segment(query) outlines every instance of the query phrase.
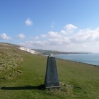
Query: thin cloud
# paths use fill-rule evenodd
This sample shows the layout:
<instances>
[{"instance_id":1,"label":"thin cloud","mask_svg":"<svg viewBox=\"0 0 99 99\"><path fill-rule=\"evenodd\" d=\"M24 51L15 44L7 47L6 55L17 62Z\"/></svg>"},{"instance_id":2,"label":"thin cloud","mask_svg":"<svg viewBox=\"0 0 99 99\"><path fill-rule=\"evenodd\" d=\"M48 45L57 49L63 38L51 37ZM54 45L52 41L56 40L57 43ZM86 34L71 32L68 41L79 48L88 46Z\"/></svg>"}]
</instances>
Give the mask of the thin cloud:
<instances>
[{"instance_id":1,"label":"thin cloud","mask_svg":"<svg viewBox=\"0 0 99 99\"><path fill-rule=\"evenodd\" d=\"M2 33L1 35L0 33L0 39L7 40L11 40L12 38L8 36L7 35L6 33Z\"/></svg>"},{"instance_id":2,"label":"thin cloud","mask_svg":"<svg viewBox=\"0 0 99 99\"><path fill-rule=\"evenodd\" d=\"M40 38L37 36L33 38L36 40L38 40Z\"/></svg>"},{"instance_id":3,"label":"thin cloud","mask_svg":"<svg viewBox=\"0 0 99 99\"><path fill-rule=\"evenodd\" d=\"M50 31L49 33L48 31L48 36L55 38L61 38L61 35L57 32Z\"/></svg>"},{"instance_id":4,"label":"thin cloud","mask_svg":"<svg viewBox=\"0 0 99 99\"><path fill-rule=\"evenodd\" d=\"M68 33L64 30L61 30L60 33L64 35Z\"/></svg>"},{"instance_id":5,"label":"thin cloud","mask_svg":"<svg viewBox=\"0 0 99 99\"><path fill-rule=\"evenodd\" d=\"M42 38L46 38L48 36L44 34L41 35Z\"/></svg>"},{"instance_id":6,"label":"thin cloud","mask_svg":"<svg viewBox=\"0 0 99 99\"><path fill-rule=\"evenodd\" d=\"M38 40L39 38L39 36L33 37L30 36L31 39L34 40Z\"/></svg>"},{"instance_id":7,"label":"thin cloud","mask_svg":"<svg viewBox=\"0 0 99 99\"><path fill-rule=\"evenodd\" d=\"M70 38L73 43L86 43L99 42L99 28L98 28L94 30L88 29L82 30L78 30L80 31L74 35Z\"/></svg>"},{"instance_id":8,"label":"thin cloud","mask_svg":"<svg viewBox=\"0 0 99 99\"><path fill-rule=\"evenodd\" d=\"M64 27L68 33L72 33L76 28L77 30L77 27L71 24L69 24Z\"/></svg>"},{"instance_id":9,"label":"thin cloud","mask_svg":"<svg viewBox=\"0 0 99 99\"><path fill-rule=\"evenodd\" d=\"M29 26L33 25L33 22L28 18L25 22L27 26Z\"/></svg>"},{"instance_id":10,"label":"thin cloud","mask_svg":"<svg viewBox=\"0 0 99 99\"><path fill-rule=\"evenodd\" d=\"M21 34L17 35L17 38L20 39L24 39L25 37L25 35L24 34Z\"/></svg>"},{"instance_id":11,"label":"thin cloud","mask_svg":"<svg viewBox=\"0 0 99 99\"><path fill-rule=\"evenodd\" d=\"M55 23L54 20L51 25L51 28L53 28Z\"/></svg>"}]
</instances>

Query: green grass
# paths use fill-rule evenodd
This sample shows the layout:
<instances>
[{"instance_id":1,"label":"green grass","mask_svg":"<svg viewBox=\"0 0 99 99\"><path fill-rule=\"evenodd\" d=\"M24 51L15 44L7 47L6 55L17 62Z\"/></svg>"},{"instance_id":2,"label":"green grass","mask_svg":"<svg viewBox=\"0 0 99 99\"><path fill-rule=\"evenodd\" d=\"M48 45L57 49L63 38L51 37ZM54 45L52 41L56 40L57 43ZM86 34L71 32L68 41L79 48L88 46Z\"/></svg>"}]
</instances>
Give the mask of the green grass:
<instances>
[{"instance_id":1,"label":"green grass","mask_svg":"<svg viewBox=\"0 0 99 99\"><path fill-rule=\"evenodd\" d=\"M46 67L47 57L36 55L32 55L27 53L21 52L16 52L23 56L21 57L23 60L23 61L19 63L17 67L16 68L3 71L2 72L0 75L0 99L99 99L99 67L94 66L86 64L69 61L61 60L62 59L57 59L58 75L59 75L60 85L61 86L60 90L54 89L51 90L43 89L44 80L45 76ZM13 53L14 55L14 52ZM17 61L16 62L17 64ZM2 63L1 64L2 66ZM8 66L9 68L9 65ZM6 78L3 78L4 77Z\"/></svg>"}]
</instances>

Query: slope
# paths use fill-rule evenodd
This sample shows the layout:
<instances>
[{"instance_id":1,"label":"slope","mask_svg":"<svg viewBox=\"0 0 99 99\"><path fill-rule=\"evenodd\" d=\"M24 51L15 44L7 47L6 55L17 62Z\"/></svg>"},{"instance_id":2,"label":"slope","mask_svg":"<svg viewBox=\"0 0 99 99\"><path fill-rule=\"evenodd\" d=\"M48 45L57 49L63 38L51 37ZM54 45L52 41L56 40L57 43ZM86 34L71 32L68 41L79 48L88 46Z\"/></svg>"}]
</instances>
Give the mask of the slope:
<instances>
[{"instance_id":1,"label":"slope","mask_svg":"<svg viewBox=\"0 0 99 99\"><path fill-rule=\"evenodd\" d=\"M54 89L50 90L48 90L44 89L43 85L44 81L46 66L46 58L45 56L35 55L30 54L23 51L21 51L14 46L10 49L10 51L11 57L15 58L12 56L16 53L20 56L22 60L18 65L17 67L11 70L4 69L6 70L4 72L3 70L0 76L0 99L99 99L99 67L97 67L90 65L70 61L60 60L62 59L57 59L57 63L59 76L61 89L59 90ZM6 57L4 53L6 53L6 56L8 52L6 48L6 51L3 50L3 54L5 58ZM8 77L6 78L1 78L5 76L6 75L9 75ZM11 50L13 49L16 51L15 53ZM11 58L9 60L10 61L13 59ZM13 72L18 72L14 74ZM15 61L16 63L19 61ZM9 74L9 73L11 74L13 75L10 75ZM10 66L8 65L7 65L8 67ZM20 74L17 74L18 73Z\"/></svg>"}]
</instances>

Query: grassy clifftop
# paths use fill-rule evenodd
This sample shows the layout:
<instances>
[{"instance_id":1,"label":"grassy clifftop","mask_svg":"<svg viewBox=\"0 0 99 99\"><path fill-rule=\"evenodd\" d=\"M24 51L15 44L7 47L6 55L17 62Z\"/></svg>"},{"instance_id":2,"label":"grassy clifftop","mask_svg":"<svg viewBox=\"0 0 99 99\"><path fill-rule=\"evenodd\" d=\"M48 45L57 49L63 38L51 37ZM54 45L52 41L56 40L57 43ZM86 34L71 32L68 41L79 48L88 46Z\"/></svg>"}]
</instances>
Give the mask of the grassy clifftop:
<instances>
[{"instance_id":1,"label":"grassy clifftop","mask_svg":"<svg viewBox=\"0 0 99 99\"><path fill-rule=\"evenodd\" d=\"M57 64L59 77L61 89L59 90L47 90L43 89L44 77L45 77L46 63L47 58L43 56L35 55L30 54L20 50L17 47L19 46L11 45L2 44L4 45L0 45L0 99L99 99L99 67L97 67L90 65L70 61L60 60L62 59L57 59Z\"/></svg>"}]
</instances>

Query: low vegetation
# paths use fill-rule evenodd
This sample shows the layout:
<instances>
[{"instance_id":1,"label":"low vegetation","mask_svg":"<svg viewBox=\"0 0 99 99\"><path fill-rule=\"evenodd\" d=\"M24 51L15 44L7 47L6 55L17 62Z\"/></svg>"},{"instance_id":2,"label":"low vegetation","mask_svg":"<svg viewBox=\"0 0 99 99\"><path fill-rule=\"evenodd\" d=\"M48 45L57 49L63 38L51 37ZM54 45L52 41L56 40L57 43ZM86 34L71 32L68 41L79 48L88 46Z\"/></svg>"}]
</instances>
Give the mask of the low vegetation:
<instances>
[{"instance_id":1,"label":"low vegetation","mask_svg":"<svg viewBox=\"0 0 99 99\"><path fill-rule=\"evenodd\" d=\"M60 90L55 89L51 89L49 90L44 88L43 84L44 84L45 73L46 67L46 63L47 57L38 55L33 55L25 52L18 49L18 46L6 44L7 45L2 44L1 46L0 44L0 99L99 99L99 67L98 67L91 65L80 63L69 61L64 60L60 59L56 59L57 62L58 72L60 83Z\"/></svg>"}]
</instances>

